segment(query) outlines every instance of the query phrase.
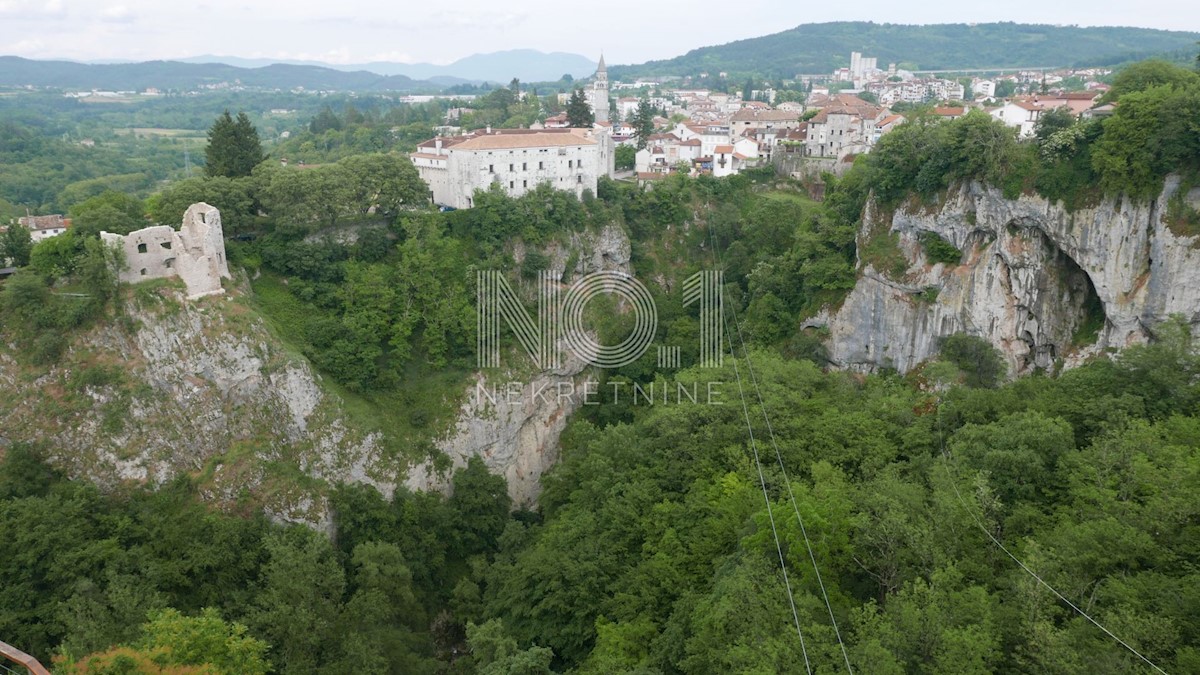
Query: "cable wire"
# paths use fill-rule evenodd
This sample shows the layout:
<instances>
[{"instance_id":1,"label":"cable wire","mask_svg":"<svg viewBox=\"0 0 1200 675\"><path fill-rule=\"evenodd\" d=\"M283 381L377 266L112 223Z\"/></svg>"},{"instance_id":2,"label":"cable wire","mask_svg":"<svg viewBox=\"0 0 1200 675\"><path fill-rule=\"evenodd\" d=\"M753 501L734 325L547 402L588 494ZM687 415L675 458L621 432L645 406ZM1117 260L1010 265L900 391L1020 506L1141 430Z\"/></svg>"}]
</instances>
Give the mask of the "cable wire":
<instances>
[{"instance_id":1,"label":"cable wire","mask_svg":"<svg viewBox=\"0 0 1200 675\"><path fill-rule=\"evenodd\" d=\"M811 675L812 671L791 587L780 537L777 530L765 477L757 447L741 377L733 347L732 336L729 343L732 362L750 442L766 506L768 516L780 563L789 603L794 620L801 647L807 674Z\"/></svg>"},{"instance_id":2,"label":"cable wire","mask_svg":"<svg viewBox=\"0 0 1200 675\"><path fill-rule=\"evenodd\" d=\"M739 319L734 308L730 307L736 332L747 368L779 467L790 500L801 531L804 543L807 550L824 603L826 607L848 672L853 675L853 671L845 644L842 638L821 573L796 500L780 449L777 443L753 365L752 360L749 355ZM710 227L709 234L713 256L719 266L722 262L716 240ZM722 311L722 321L729 336L732 356L733 352L732 344L733 335L729 330L728 319Z\"/></svg>"},{"instance_id":3,"label":"cable wire","mask_svg":"<svg viewBox=\"0 0 1200 675\"><path fill-rule=\"evenodd\" d=\"M992 542L1021 568L1071 608L1152 668L1162 674L1167 675L1165 671L1129 644L1119 637L1066 597L1047 582L1012 553L988 530L962 495L958 488L956 478L950 469L950 465L953 460L943 447L942 456L945 461L943 465L950 479L951 485L960 502L971 517L976 525Z\"/></svg>"}]
</instances>

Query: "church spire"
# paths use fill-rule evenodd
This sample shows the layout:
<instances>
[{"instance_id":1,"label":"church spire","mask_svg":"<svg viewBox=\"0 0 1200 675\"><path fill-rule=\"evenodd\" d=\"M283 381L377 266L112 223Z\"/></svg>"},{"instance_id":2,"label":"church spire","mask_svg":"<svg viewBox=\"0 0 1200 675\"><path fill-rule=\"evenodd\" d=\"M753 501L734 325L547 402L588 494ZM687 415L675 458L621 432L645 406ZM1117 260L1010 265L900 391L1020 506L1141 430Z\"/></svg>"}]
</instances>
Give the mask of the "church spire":
<instances>
[{"instance_id":1,"label":"church spire","mask_svg":"<svg viewBox=\"0 0 1200 675\"><path fill-rule=\"evenodd\" d=\"M602 51L599 61L597 70L597 74L606 74L606 66L604 56Z\"/></svg>"}]
</instances>

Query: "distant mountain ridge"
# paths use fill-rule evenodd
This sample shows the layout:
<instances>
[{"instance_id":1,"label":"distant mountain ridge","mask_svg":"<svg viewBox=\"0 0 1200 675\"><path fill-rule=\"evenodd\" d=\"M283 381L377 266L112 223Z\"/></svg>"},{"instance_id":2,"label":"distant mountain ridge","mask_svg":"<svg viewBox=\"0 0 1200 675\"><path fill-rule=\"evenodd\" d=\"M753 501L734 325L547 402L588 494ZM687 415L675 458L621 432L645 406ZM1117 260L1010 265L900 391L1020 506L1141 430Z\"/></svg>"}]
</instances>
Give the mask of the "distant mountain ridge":
<instances>
[{"instance_id":1,"label":"distant mountain ridge","mask_svg":"<svg viewBox=\"0 0 1200 675\"><path fill-rule=\"evenodd\" d=\"M440 91L445 85L417 80L401 75L386 76L366 71L348 72L310 65L273 64L257 68L244 68L218 63L195 64L172 61L153 61L136 63L86 64L68 61L41 61L12 56L0 56L0 86L27 86L88 90L143 90L149 88L168 90L190 90L223 83L237 83L248 87L289 90L301 87L312 90L365 91L389 91L405 93L431 93Z\"/></svg>"},{"instance_id":2,"label":"distant mountain ridge","mask_svg":"<svg viewBox=\"0 0 1200 675\"><path fill-rule=\"evenodd\" d=\"M696 49L678 57L635 65L609 67L611 77L679 75L726 72L733 76L755 75L786 78L799 74L827 73L837 68L847 66L851 50L877 57L881 68L892 62L926 70L1094 65L1107 65L1179 50L1195 50L1200 33L1139 28L1059 26L1007 23L905 25L867 22L808 23L776 34Z\"/></svg>"},{"instance_id":3,"label":"distant mountain ridge","mask_svg":"<svg viewBox=\"0 0 1200 675\"><path fill-rule=\"evenodd\" d=\"M514 77L526 82L558 81L564 73L576 78L587 77L594 73L597 63L582 55L562 52L543 52L531 49L515 49L490 53L474 54L445 65L427 63L371 62L352 64L336 64L307 60L282 60L206 55L177 59L181 63L217 63L246 68L255 68L275 64L313 66L342 71L366 71L386 76L401 75L417 80L427 80L452 84L466 82L484 82L507 83Z\"/></svg>"}]
</instances>

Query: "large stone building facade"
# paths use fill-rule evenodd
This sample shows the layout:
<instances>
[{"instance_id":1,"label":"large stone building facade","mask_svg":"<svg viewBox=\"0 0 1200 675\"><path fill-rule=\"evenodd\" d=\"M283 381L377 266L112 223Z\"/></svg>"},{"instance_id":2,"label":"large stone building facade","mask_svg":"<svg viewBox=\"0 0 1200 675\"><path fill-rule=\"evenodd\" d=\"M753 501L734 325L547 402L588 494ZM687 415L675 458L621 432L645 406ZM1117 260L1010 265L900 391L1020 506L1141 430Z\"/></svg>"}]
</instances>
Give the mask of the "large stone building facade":
<instances>
[{"instance_id":1,"label":"large stone building facade","mask_svg":"<svg viewBox=\"0 0 1200 675\"><path fill-rule=\"evenodd\" d=\"M100 232L103 243L124 251L125 266L120 275L120 281L127 283L136 283L151 279L178 277L185 282L189 299L224 293L221 280L231 278L226 260L222 224L219 210L205 203L197 203L188 208L178 231L171 227L162 225L145 228L126 235Z\"/></svg>"},{"instance_id":2,"label":"large stone building facade","mask_svg":"<svg viewBox=\"0 0 1200 675\"><path fill-rule=\"evenodd\" d=\"M457 136L438 137L420 144L411 159L421 177L429 186L433 203L454 208L472 208L475 190L486 190L495 183L511 196L518 197L544 184L582 196L585 189L595 192L599 176L612 176L614 169L614 145L610 134L604 129L488 129Z\"/></svg>"}]
</instances>

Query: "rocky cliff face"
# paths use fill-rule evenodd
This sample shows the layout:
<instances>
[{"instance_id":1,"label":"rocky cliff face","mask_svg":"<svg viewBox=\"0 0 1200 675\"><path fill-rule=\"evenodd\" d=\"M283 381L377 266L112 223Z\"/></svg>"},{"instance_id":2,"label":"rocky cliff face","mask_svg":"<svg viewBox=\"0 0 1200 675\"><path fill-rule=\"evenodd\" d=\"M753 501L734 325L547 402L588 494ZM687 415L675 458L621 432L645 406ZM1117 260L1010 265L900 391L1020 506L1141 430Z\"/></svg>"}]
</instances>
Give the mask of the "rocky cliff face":
<instances>
[{"instance_id":1,"label":"rocky cliff face","mask_svg":"<svg viewBox=\"0 0 1200 675\"><path fill-rule=\"evenodd\" d=\"M410 472L404 485L414 490L447 489L453 468L465 466L471 457L480 456L492 472L506 477L510 495L517 506L532 506L540 492L540 476L557 461L559 438L571 415L582 402L582 391L589 380L583 360L567 357L559 369L530 375L511 372L491 375L477 374L451 433L436 444L451 460L452 467L439 471L432 461L416 466ZM618 271L630 273L631 242L620 227L608 226L597 232L573 235L568 242L553 245L548 252L552 269L565 269L574 260L573 267L564 276L575 277L598 271ZM519 265L526 251L519 246L514 255ZM511 383L516 383L515 395L507 396ZM576 392L570 396L559 394L567 391Z\"/></svg>"},{"instance_id":2,"label":"rocky cliff face","mask_svg":"<svg viewBox=\"0 0 1200 675\"><path fill-rule=\"evenodd\" d=\"M37 368L19 363L13 345L0 345L0 446L13 441L40 441L53 452L52 460L71 475L112 487L124 482L164 483L183 473L196 477L206 499L232 508L247 499L261 504L276 518L327 529L332 525L322 486L335 483L366 483L390 497L401 484L413 489L446 489L453 468L465 465L471 456L481 456L491 471L507 478L516 504L531 505L539 492L539 477L558 457L558 438L579 400L556 396L558 382L583 383L585 363L568 360L557 372L522 374L526 388L552 392L510 404L503 396L495 404L475 394L492 386L482 373L470 382L455 424L433 443L452 460L440 471L431 460L414 466L388 452L380 435L359 430L346 416L339 398L326 392L321 378L302 357L289 353L255 311L251 292L245 284L224 295L188 301L181 282L159 281L130 288L123 318L111 320L75 337L67 354L52 368ZM630 244L620 227L577 235L548 251L558 269L573 259L575 275L595 270L629 270ZM501 386L516 375L495 376Z\"/></svg>"},{"instance_id":3,"label":"rocky cliff face","mask_svg":"<svg viewBox=\"0 0 1200 675\"><path fill-rule=\"evenodd\" d=\"M869 203L859 236L861 246L868 237L896 234L907 270L894 278L860 260L860 280L839 309L810 323L828 325L831 358L840 366L861 371L890 366L904 372L936 354L938 338L961 331L985 338L1003 353L1013 374L1052 367L1059 358L1067 365L1108 348L1120 348L1152 339L1156 325L1179 313L1194 325L1200 321L1200 241L1172 233L1164 218L1167 202L1179 187L1179 180L1169 177L1162 194L1152 202L1139 203L1111 197L1092 207L1071 212L1036 195L1007 200L995 189L971 183L952 190L938 206L908 205L889 215ZM922 233L934 233L964 252L959 264L931 263L921 242ZM1078 333L1089 320L1100 323L1097 335L1084 339Z\"/></svg>"},{"instance_id":4,"label":"rocky cliff face","mask_svg":"<svg viewBox=\"0 0 1200 675\"><path fill-rule=\"evenodd\" d=\"M129 292L122 319L109 321L77 337L66 355L49 370L21 366L11 353L0 353L0 388L9 394L0 399L0 426L11 440L40 441L53 453L52 460L72 476L87 478L107 487L130 481L159 485L183 473L196 477L206 498L229 506L252 496L280 519L326 527L329 521L320 496L292 478L303 471L318 478L330 466L369 465L378 439L350 430L341 416L337 403L322 391L320 379L303 359L287 354L248 304L245 289L188 302L181 283L153 282ZM383 468L373 475L344 472L343 479L376 482L395 481L395 468Z\"/></svg>"}]
</instances>

